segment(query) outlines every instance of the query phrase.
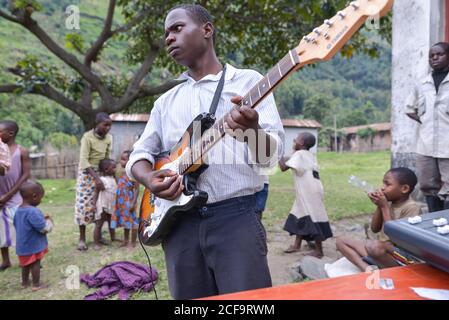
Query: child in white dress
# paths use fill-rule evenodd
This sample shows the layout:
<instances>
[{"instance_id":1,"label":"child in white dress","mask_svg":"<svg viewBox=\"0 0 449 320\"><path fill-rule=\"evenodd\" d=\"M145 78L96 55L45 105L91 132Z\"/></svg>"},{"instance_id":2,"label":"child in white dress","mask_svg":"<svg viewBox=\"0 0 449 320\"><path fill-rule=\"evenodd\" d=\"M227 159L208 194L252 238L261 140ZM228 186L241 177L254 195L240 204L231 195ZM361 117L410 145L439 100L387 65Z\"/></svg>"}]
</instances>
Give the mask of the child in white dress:
<instances>
[{"instance_id":1,"label":"child in white dress","mask_svg":"<svg viewBox=\"0 0 449 320\"><path fill-rule=\"evenodd\" d=\"M104 186L104 190L100 190L96 195L96 212L95 217L96 223L94 233L94 249L98 250L101 244L106 244L108 243L101 238L101 228L105 221L107 221L111 238L111 241L115 241L115 230L111 228L111 216L114 212L115 206L117 185L115 177L116 167L116 162L111 159L104 159L100 161L99 166L100 178Z\"/></svg>"},{"instance_id":2,"label":"child in white dress","mask_svg":"<svg viewBox=\"0 0 449 320\"><path fill-rule=\"evenodd\" d=\"M296 235L294 244L285 250L286 253L290 253L300 251L302 240L311 241L315 241L315 250L311 255L319 258L323 257L322 242L328 238L333 236L324 204L324 192L322 184L319 178L317 161L314 154L308 150L316 144L316 138L310 133L305 132L299 134L294 140L293 147L295 151L287 161L283 158L278 164L283 172L291 168L294 172L294 182L296 197L290 213L283 228L292 235Z\"/></svg>"}]
</instances>

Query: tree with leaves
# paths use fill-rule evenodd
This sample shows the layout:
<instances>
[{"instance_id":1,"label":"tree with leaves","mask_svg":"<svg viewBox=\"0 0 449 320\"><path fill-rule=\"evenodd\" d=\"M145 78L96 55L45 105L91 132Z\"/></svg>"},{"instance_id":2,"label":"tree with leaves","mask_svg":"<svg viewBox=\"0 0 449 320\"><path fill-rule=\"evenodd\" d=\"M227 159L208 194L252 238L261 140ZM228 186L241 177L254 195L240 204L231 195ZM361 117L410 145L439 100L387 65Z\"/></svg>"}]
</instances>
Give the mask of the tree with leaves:
<instances>
[{"instance_id":1,"label":"tree with leaves","mask_svg":"<svg viewBox=\"0 0 449 320\"><path fill-rule=\"evenodd\" d=\"M49 2L33 0L2 0L0 4L0 18L21 26L36 37L54 57L63 63L67 68L63 70L54 64L47 63L39 57L30 54L18 61L15 66L9 66L6 70L15 76L16 82L0 84L0 93L11 94L31 94L43 96L72 111L82 119L86 129L93 128L95 115L100 112L114 113L126 110L139 103L144 105L147 112L152 108L148 99L167 91L179 83L173 75L181 71L171 60L164 50L164 17L170 8L180 1L140 0L110 0L101 32L96 39L87 44L81 33L67 33L65 39L68 47L54 40L34 17L36 12L44 12ZM280 0L252 1L235 1L204 0L192 2L201 4L209 10L214 17L217 34L217 52L221 58L236 52L243 52L243 65L255 67L262 71L271 66L284 56L287 51L297 45L302 37L346 5L347 0L308 0L298 1ZM103 51L114 41L125 41L129 44L123 57L123 61L136 67L131 77L126 77L116 74L107 74L100 66ZM363 33L359 33L341 50L344 55L349 56L358 50L376 56L376 43L370 43ZM116 11L120 11L124 18L125 24L119 25L113 22ZM389 28L383 28L377 31L384 37L389 38ZM170 71L162 75L154 71L156 66ZM390 22L390 15L381 22L387 26ZM50 6L54 10L54 2Z\"/></svg>"}]
</instances>

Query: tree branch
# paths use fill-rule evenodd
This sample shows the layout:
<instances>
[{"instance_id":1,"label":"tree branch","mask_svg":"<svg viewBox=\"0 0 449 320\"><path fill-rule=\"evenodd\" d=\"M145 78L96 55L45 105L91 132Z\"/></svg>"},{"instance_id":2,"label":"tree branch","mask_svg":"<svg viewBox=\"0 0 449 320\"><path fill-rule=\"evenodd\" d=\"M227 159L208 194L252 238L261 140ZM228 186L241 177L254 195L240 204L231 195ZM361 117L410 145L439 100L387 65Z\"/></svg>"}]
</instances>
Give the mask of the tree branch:
<instances>
[{"instance_id":1,"label":"tree branch","mask_svg":"<svg viewBox=\"0 0 449 320\"><path fill-rule=\"evenodd\" d=\"M139 13L130 21L126 24L122 26L118 27L114 30L112 31L112 35L116 35L114 34L125 32L130 30L131 29L146 17L150 12L149 8Z\"/></svg>"},{"instance_id":2,"label":"tree branch","mask_svg":"<svg viewBox=\"0 0 449 320\"><path fill-rule=\"evenodd\" d=\"M16 23L20 23L20 21L14 17L8 14L2 10L0 8L0 17L2 17L12 22Z\"/></svg>"},{"instance_id":3,"label":"tree branch","mask_svg":"<svg viewBox=\"0 0 449 320\"><path fill-rule=\"evenodd\" d=\"M18 85L10 84L6 85L4 85L0 86L0 93L14 93L15 91L16 90L22 88Z\"/></svg>"},{"instance_id":4,"label":"tree branch","mask_svg":"<svg viewBox=\"0 0 449 320\"><path fill-rule=\"evenodd\" d=\"M10 19L8 18L12 18L3 12L0 16L1 16L24 27L37 37L44 46L56 56L77 72L91 84L99 93L103 101L107 103L113 103L113 98L111 94L102 83L100 78L91 71L88 67L84 65L73 55L69 53L52 40L49 36L25 10L22 9L17 11L16 18Z\"/></svg>"},{"instance_id":5,"label":"tree branch","mask_svg":"<svg viewBox=\"0 0 449 320\"><path fill-rule=\"evenodd\" d=\"M116 0L110 0L107 15L105 20L103 29L100 35L95 42L87 52L84 60L84 64L90 67L91 63L96 60L99 53L103 47L105 42L113 35L112 31L111 31L114 13L116 5Z\"/></svg>"},{"instance_id":6,"label":"tree branch","mask_svg":"<svg viewBox=\"0 0 449 320\"><path fill-rule=\"evenodd\" d=\"M140 84L144 77L148 74L159 51L159 48L155 46L152 46L146 56L139 69L135 74L133 78L129 83L127 88L125 92L114 107L112 109L120 110L125 107L129 105L137 99L139 94L140 88Z\"/></svg>"},{"instance_id":7,"label":"tree branch","mask_svg":"<svg viewBox=\"0 0 449 320\"><path fill-rule=\"evenodd\" d=\"M158 86L153 87L147 86L142 86L139 91L138 98L142 98L150 96L152 96L163 93L180 84L186 81L187 80L184 80L172 79Z\"/></svg>"},{"instance_id":8,"label":"tree branch","mask_svg":"<svg viewBox=\"0 0 449 320\"><path fill-rule=\"evenodd\" d=\"M65 107L80 116L88 111L84 106L68 98L48 84L44 84L46 85L35 86L32 90L26 93L39 95L44 96L49 99L54 101L59 104ZM14 93L16 89L21 89L22 87L18 85L12 84L9 84L0 86L0 93Z\"/></svg>"}]
</instances>

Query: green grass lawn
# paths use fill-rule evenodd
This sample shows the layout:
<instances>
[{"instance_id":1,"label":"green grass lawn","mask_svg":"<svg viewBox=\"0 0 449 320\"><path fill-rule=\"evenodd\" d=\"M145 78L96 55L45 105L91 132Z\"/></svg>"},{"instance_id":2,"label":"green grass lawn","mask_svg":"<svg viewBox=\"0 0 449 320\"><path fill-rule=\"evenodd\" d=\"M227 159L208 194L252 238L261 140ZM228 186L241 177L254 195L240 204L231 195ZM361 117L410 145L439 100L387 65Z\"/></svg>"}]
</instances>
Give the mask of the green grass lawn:
<instances>
[{"instance_id":1,"label":"green grass lawn","mask_svg":"<svg viewBox=\"0 0 449 320\"><path fill-rule=\"evenodd\" d=\"M20 289L20 270L13 248L10 252L14 266L0 274L0 299L81 299L94 290L88 290L82 283L79 289L70 290L66 288L67 272L73 266L79 268L80 273L93 273L109 263L116 261L125 260L147 264L146 256L141 248L137 247L133 250L119 248L119 243L115 243L111 246L103 248L99 251L95 251L90 248L87 252L80 252L76 250L78 235L77 227L74 223L73 213L75 188L75 180L41 180L47 193L40 207L43 211L50 214L55 222L55 230L48 235L49 245L49 252L43 262L41 278L50 285L49 289L35 292ZM373 212L374 207L363 192L349 185L347 181L350 175L355 175L376 186L380 185L384 172L390 167L390 152L352 153L320 153L318 157L321 178L324 183L326 207L331 220ZM288 214L294 199L294 193L292 176L290 172L283 173L278 170L270 179L270 192L266 210L264 214L264 223L269 233L272 227L283 223ZM159 299L170 299L162 249L158 247L146 247L151 259L152 264L159 272L159 281L156 287ZM155 299L154 292L134 294L133 299ZM88 226L88 241L91 246L93 226ZM118 237L123 237L120 229L117 233Z\"/></svg>"}]
</instances>

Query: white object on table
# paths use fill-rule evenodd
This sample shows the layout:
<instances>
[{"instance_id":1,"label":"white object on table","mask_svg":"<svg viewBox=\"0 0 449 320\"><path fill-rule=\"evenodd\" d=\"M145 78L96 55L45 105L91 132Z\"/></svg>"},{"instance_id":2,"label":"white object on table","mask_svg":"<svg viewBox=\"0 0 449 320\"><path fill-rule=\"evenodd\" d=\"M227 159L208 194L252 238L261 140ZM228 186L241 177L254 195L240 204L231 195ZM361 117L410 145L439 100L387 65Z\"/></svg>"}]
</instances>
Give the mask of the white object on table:
<instances>
[{"instance_id":1,"label":"white object on table","mask_svg":"<svg viewBox=\"0 0 449 320\"><path fill-rule=\"evenodd\" d=\"M442 227L438 227L437 230L438 233L443 235L448 234L449 234L449 225L446 225Z\"/></svg>"},{"instance_id":2,"label":"white object on table","mask_svg":"<svg viewBox=\"0 0 449 320\"><path fill-rule=\"evenodd\" d=\"M439 218L441 219L434 219L433 221L433 225L439 227L446 225L447 225L447 219L443 218Z\"/></svg>"},{"instance_id":3,"label":"white object on table","mask_svg":"<svg viewBox=\"0 0 449 320\"><path fill-rule=\"evenodd\" d=\"M413 224L417 224L422 222L422 218L419 216L415 216L413 217L409 217L408 219L408 223Z\"/></svg>"},{"instance_id":4,"label":"white object on table","mask_svg":"<svg viewBox=\"0 0 449 320\"><path fill-rule=\"evenodd\" d=\"M438 300L449 300L449 290L438 289L424 288L417 288L411 287L412 290L421 297L429 299Z\"/></svg>"}]
</instances>

